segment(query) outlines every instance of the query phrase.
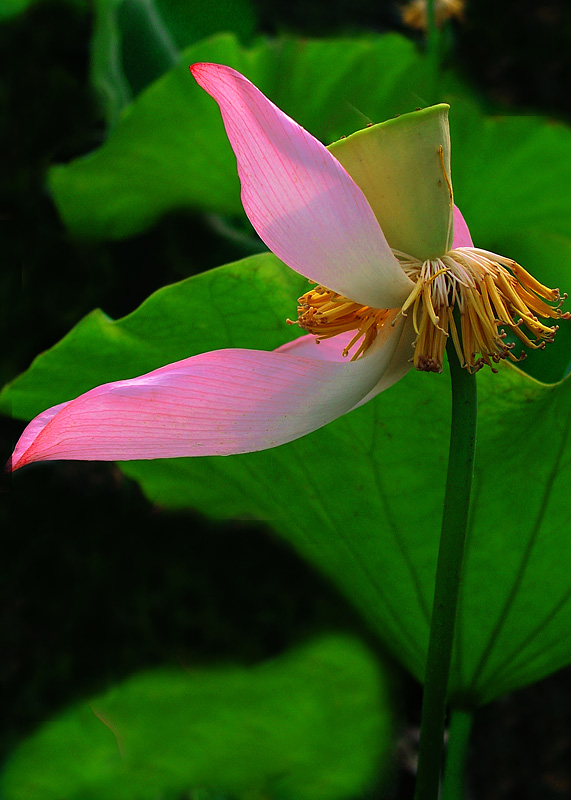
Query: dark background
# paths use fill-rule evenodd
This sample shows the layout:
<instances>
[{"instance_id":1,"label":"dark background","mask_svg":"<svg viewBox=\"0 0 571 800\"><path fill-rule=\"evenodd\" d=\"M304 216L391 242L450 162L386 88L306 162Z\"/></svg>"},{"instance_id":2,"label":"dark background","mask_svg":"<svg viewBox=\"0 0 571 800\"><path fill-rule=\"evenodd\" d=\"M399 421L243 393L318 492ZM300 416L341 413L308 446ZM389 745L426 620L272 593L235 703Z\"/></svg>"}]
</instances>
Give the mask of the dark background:
<instances>
[{"instance_id":1,"label":"dark background","mask_svg":"<svg viewBox=\"0 0 571 800\"><path fill-rule=\"evenodd\" d=\"M3 752L53 711L146 665L187 660L208 663L224 659L248 664L279 653L292 644L323 630L357 629L370 639L359 619L336 592L263 526L240 522L214 524L195 514L175 514L152 507L114 465L73 463L40 465L2 480L2 650L0 672L3 687L1 747ZM86 6L45 2L0 25L0 156L3 160L0 209L3 251L2 316L5 326L1 382L24 370L36 354L54 344L86 313L98 305L115 318L130 312L157 287L237 257L235 252L187 216L170 215L147 234L122 242L97 244L73 241L63 228L44 186L47 167L93 150L102 142L106 128L88 84L88 61L92 19ZM543 113L571 123L571 14L567 0L519 1L475 0L468 2L462 23L452 25L450 60L496 109L510 113ZM567 669L536 685L495 702L477 714L470 763L473 797L494 800L571 797L571 672ZM372 0L255 0L260 32L271 34L286 32L314 36L403 29L397 3ZM403 675L402 737L418 723L421 689ZM24 424L3 419L0 430L2 450L6 459ZM411 797L411 779L403 765L391 797Z\"/></svg>"}]
</instances>

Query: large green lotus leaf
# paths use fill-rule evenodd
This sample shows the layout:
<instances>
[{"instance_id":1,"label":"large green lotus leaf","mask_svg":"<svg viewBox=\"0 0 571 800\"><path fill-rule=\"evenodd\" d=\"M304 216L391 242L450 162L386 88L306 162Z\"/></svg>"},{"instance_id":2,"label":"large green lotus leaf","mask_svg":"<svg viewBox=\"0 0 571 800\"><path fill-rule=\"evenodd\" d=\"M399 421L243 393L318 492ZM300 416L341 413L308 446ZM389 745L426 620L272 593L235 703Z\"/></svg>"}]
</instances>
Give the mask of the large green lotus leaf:
<instances>
[{"instance_id":1,"label":"large green lotus leaf","mask_svg":"<svg viewBox=\"0 0 571 800\"><path fill-rule=\"evenodd\" d=\"M306 438L270 451L239 456L123 463L124 472L136 479L154 502L174 508L194 507L216 518L251 516L266 519L307 559L328 575L361 611L382 640L419 680L423 677L447 458L450 407L448 375L413 373L369 403ZM478 704L514 688L536 680L571 661L569 568L571 549L568 521L571 468L569 433L571 381L545 386L507 364L496 374L479 372L479 423L474 495L451 689L455 701ZM201 351L227 346L273 348L293 333L282 321L291 314L301 281L271 255L260 255L159 290L134 313L114 323L98 311L88 317L1 394L2 407L25 419L101 382L140 373Z\"/></svg>"},{"instance_id":2,"label":"large green lotus leaf","mask_svg":"<svg viewBox=\"0 0 571 800\"><path fill-rule=\"evenodd\" d=\"M236 332L242 347L273 349L296 336L297 329L284 323L287 317L295 316L296 298L306 289L307 281L283 265L272 253L255 256L212 270L157 291L133 313L116 322L97 309L89 314L57 345L37 358L30 369L0 393L0 410L22 419L33 416L45 407L68 399L101 382L104 373L110 381L133 377L163 365L204 351L226 347Z\"/></svg>"},{"instance_id":3,"label":"large green lotus leaf","mask_svg":"<svg viewBox=\"0 0 571 800\"><path fill-rule=\"evenodd\" d=\"M231 214L242 214L235 160L225 134L217 105L193 80L187 65L204 60L227 64L243 72L279 105L315 135L328 142L364 126L371 119L378 121L415 108L427 81L422 59L409 41L395 35L359 40L312 41L291 39L266 41L249 50L240 46L234 36L226 34L193 45L184 52L181 63L151 85L125 109L117 126L100 149L69 164L51 169L50 186L63 219L74 234L96 238L121 238L143 230L169 209L184 208Z\"/></svg>"},{"instance_id":4,"label":"large green lotus leaf","mask_svg":"<svg viewBox=\"0 0 571 800\"><path fill-rule=\"evenodd\" d=\"M94 28L91 50L91 80L99 92L108 121L112 126L117 123L120 112L135 95L180 61L183 48L200 39L222 30L230 30L244 37L252 36L255 26L255 17L250 0L225 0L217 4L205 3L200 0L96 0Z\"/></svg>"},{"instance_id":5,"label":"large green lotus leaf","mask_svg":"<svg viewBox=\"0 0 571 800\"><path fill-rule=\"evenodd\" d=\"M527 116L507 117L491 117L480 114L472 103L458 99L451 104L450 118L452 147L452 173L456 201L466 217L475 241L486 242L486 247L501 247L506 235L521 234L531 227L541 232L569 237L571 229L571 131L568 126L538 117Z\"/></svg>"},{"instance_id":6,"label":"large green lotus leaf","mask_svg":"<svg viewBox=\"0 0 571 800\"><path fill-rule=\"evenodd\" d=\"M246 799L278 798L282 800L339 800L360 795L375 780L387 759L391 745L392 717L387 676L360 642L348 636L331 636L314 642L273 661L249 668L165 669L137 674L104 694L76 706L43 726L13 752L0 779L2 800L152 800L190 796L191 790L208 787Z\"/></svg>"}]
</instances>

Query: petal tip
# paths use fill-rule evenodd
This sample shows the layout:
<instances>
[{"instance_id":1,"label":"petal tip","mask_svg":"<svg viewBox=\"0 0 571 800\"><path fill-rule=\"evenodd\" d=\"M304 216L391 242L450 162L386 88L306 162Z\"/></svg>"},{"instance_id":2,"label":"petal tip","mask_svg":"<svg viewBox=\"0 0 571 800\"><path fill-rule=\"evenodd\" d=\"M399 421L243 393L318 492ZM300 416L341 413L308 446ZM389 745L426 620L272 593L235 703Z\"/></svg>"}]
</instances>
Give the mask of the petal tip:
<instances>
[{"instance_id":1,"label":"petal tip","mask_svg":"<svg viewBox=\"0 0 571 800\"><path fill-rule=\"evenodd\" d=\"M26 458L26 452L20 454L18 455L15 450L5 463L4 470L4 475L9 476L24 466L34 461L34 457Z\"/></svg>"},{"instance_id":2,"label":"petal tip","mask_svg":"<svg viewBox=\"0 0 571 800\"><path fill-rule=\"evenodd\" d=\"M15 453L14 452L6 462L4 468L4 474L9 476L27 464L35 460L32 458L29 459L25 458L25 453L15 457Z\"/></svg>"},{"instance_id":3,"label":"petal tip","mask_svg":"<svg viewBox=\"0 0 571 800\"><path fill-rule=\"evenodd\" d=\"M244 77L230 67L216 63L204 62L197 62L189 66L189 70L197 82L204 88L207 88L202 84L210 78L214 78L223 74L232 74L240 77Z\"/></svg>"},{"instance_id":4,"label":"petal tip","mask_svg":"<svg viewBox=\"0 0 571 800\"><path fill-rule=\"evenodd\" d=\"M189 66L189 69L192 75L199 84L200 86L200 77L204 75L209 67L214 66L204 62L197 62Z\"/></svg>"}]
</instances>

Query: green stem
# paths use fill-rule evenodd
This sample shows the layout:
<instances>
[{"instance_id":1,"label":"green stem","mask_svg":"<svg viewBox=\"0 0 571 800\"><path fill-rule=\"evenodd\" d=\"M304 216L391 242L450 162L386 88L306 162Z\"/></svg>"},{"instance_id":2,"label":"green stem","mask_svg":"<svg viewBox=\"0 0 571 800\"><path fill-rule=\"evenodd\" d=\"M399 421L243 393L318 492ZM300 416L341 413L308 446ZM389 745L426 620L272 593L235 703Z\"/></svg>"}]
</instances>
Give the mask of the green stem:
<instances>
[{"instance_id":1,"label":"green stem","mask_svg":"<svg viewBox=\"0 0 571 800\"><path fill-rule=\"evenodd\" d=\"M466 791L466 764L469 746L469 741L472 724L472 712L462 709L454 709L451 714L448 737L448 745L442 792L442 800L464 800Z\"/></svg>"},{"instance_id":2,"label":"green stem","mask_svg":"<svg viewBox=\"0 0 571 800\"><path fill-rule=\"evenodd\" d=\"M418 771L415 795L415 800L437 800L438 796L444 733L447 689L451 658L463 555L471 489L476 428L476 381L474 376L461 367L450 336L447 347L452 389L452 418L448 466L441 534L436 573L434 598L427 657L422 708Z\"/></svg>"}]
</instances>

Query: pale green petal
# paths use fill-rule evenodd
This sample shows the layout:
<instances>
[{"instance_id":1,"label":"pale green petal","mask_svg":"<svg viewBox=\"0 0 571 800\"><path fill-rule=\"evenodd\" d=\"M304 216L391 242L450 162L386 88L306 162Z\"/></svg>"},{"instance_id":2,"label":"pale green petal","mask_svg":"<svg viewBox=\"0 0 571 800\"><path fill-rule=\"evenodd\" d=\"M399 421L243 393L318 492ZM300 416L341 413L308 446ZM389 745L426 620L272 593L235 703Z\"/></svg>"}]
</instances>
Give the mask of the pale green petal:
<instances>
[{"instance_id":1,"label":"pale green petal","mask_svg":"<svg viewBox=\"0 0 571 800\"><path fill-rule=\"evenodd\" d=\"M329 149L340 162L363 191L377 218L390 246L421 259L438 257L447 251L453 239L453 228L450 168L450 139L448 121L448 105L441 104L410 113L364 129L329 145Z\"/></svg>"}]
</instances>

